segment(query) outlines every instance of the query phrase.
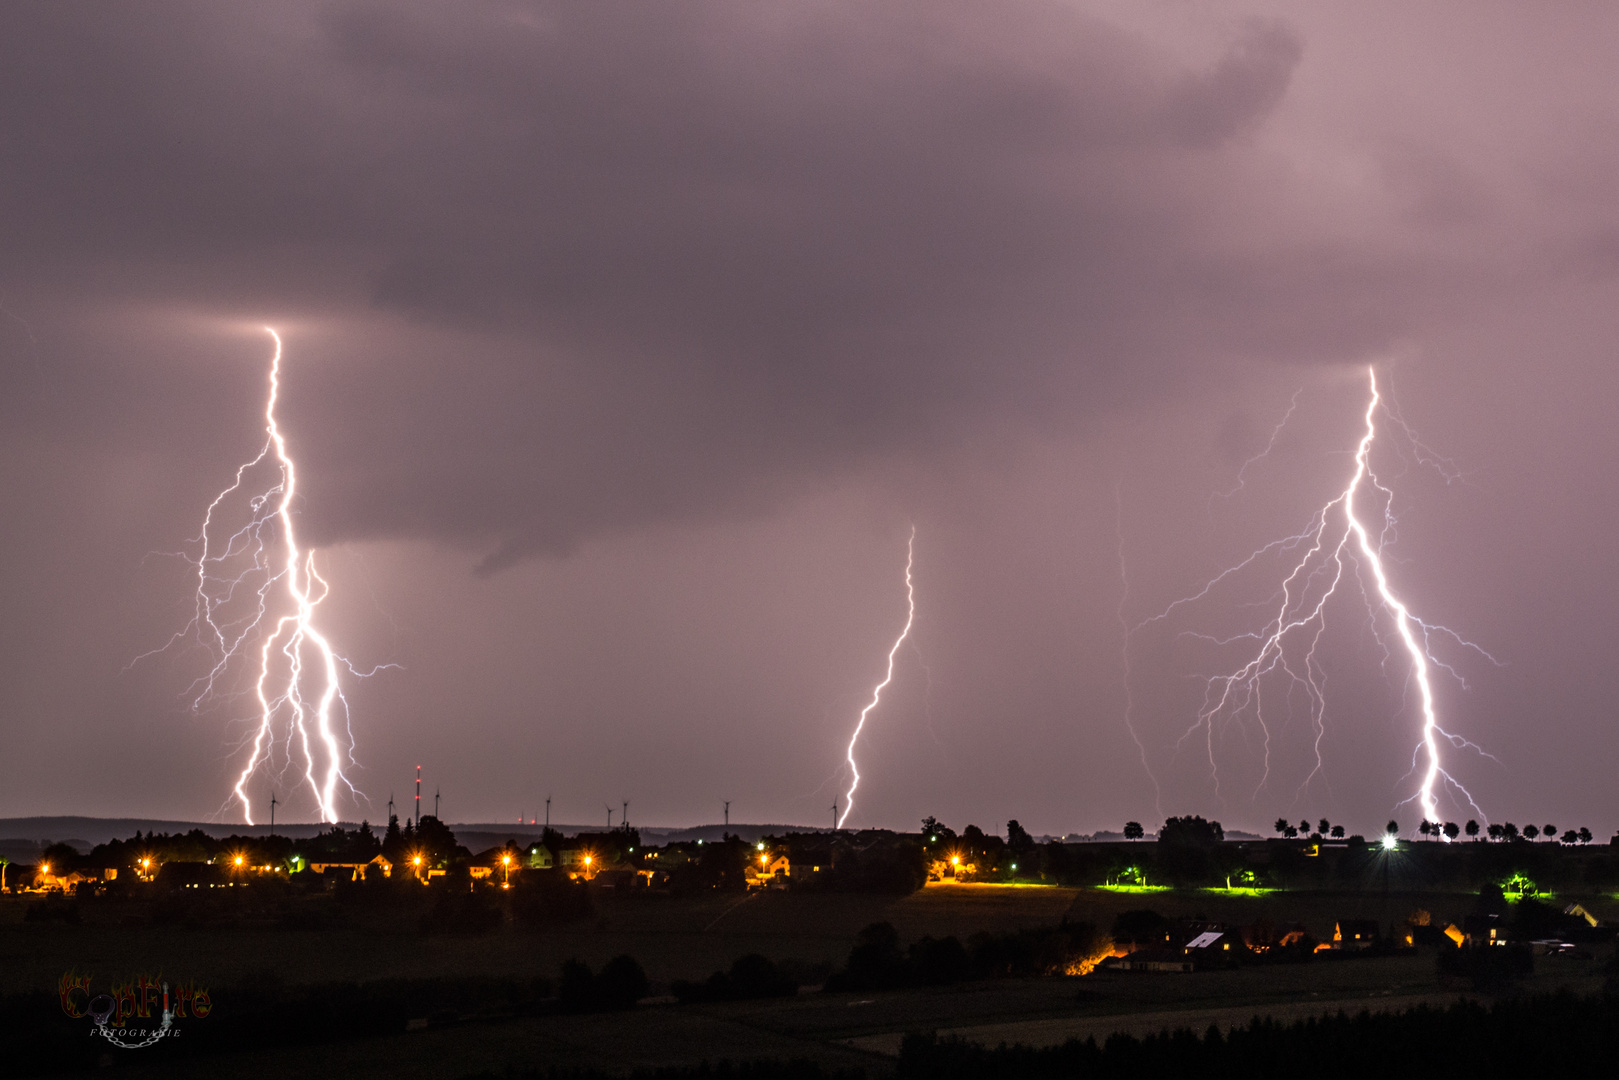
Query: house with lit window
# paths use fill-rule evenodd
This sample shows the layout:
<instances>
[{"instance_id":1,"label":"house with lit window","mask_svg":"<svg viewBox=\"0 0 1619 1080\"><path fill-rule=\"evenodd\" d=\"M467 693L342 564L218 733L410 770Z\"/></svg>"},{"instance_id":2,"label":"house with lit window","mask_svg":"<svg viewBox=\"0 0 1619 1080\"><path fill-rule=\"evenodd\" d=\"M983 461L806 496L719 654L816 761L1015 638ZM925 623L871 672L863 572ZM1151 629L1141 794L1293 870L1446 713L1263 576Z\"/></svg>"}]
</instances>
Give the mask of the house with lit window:
<instances>
[{"instance_id":1,"label":"house with lit window","mask_svg":"<svg viewBox=\"0 0 1619 1080\"><path fill-rule=\"evenodd\" d=\"M1340 919L1335 924L1332 947L1336 949L1353 950L1369 948L1381 941L1381 935L1378 923L1374 920L1356 919Z\"/></svg>"},{"instance_id":2,"label":"house with lit window","mask_svg":"<svg viewBox=\"0 0 1619 1080\"><path fill-rule=\"evenodd\" d=\"M790 882L791 870L788 856L784 854L777 855L773 858L768 854L760 854L755 859L751 859L744 870L744 883L747 890L767 888L785 889Z\"/></svg>"},{"instance_id":3,"label":"house with lit window","mask_svg":"<svg viewBox=\"0 0 1619 1080\"><path fill-rule=\"evenodd\" d=\"M369 876L391 877L393 865L385 856L379 854L367 862L329 862L309 863L309 869L316 874L326 876L328 872L340 876L346 871L351 881L365 880Z\"/></svg>"}]
</instances>

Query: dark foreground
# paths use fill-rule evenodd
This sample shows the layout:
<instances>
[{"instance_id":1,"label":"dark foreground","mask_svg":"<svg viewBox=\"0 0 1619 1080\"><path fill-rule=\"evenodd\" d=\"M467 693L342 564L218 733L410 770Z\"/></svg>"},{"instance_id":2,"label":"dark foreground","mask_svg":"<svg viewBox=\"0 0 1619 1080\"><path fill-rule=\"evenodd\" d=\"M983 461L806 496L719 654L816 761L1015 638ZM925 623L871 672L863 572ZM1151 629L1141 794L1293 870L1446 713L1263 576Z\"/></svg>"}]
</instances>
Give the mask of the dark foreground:
<instances>
[{"instance_id":1,"label":"dark foreground","mask_svg":"<svg viewBox=\"0 0 1619 1080\"><path fill-rule=\"evenodd\" d=\"M835 991L812 988L843 965L863 925L882 919L896 926L902 941L986 931L1009 933L1078 917L1106 927L1120 911L1149 904L1168 914L1242 920L1295 917L1325 933L1332 917L1347 914L1388 921L1416 908L1464 911L1475 899L1464 895L1273 894L1249 899L1192 892L1124 896L1089 890L951 885L900 897L765 895L622 899L604 895L590 923L542 933L503 928L472 935L425 933L417 924L367 920L316 930L137 924L111 911L74 925L22 921L23 905L0 906L0 1076L55 1075L100 1069L151 1077L578 1077L820 1077L1327 1076L1395 1071L1399 1075L1488 1077L1612 1070L1619 1006L1602 996L1613 954L1608 944L1535 959L1533 970L1493 985L1460 984L1440 973L1433 949L1165 975L1099 970L1085 976L976 979L935 986ZM176 1021L180 1036L139 1050L117 1050L60 1007L59 979L68 972L90 977L95 991L142 974L210 990L210 1015ZM805 984L795 995L757 1000L676 1003L667 993L678 980L700 979L751 952L773 957ZM619 953L637 956L650 982L640 1003L567 999L562 962L577 955L599 974Z\"/></svg>"}]
</instances>

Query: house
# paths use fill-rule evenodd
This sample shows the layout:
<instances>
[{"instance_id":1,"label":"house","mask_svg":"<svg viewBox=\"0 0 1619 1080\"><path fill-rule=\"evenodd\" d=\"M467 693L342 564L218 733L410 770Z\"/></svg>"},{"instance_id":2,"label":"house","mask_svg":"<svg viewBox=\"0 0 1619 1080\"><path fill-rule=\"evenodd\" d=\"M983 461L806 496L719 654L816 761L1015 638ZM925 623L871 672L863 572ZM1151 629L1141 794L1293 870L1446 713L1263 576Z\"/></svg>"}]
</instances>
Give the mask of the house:
<instances>
[{"instance_id":1,"label":"house","mask_svg":"<svg viewBox=\"0 0 1619 1080\"><path fill-rule=\"evenodd\" d=\"M1380 942L1381 938L1379 926L1375 920L1357 919L1341 919L1336 922L1332 945L1334 949L1358 950L1368 948Z\"/></svg>"},{"instance_id":2,"label":"house","mask_svg":"<svg viewBox=\"0 0 1619 1080\"><path fill-rule=\"evenodd\" d=\"M54 873L47 863L36 871L34 888L39 891L59 891L73 893L80 884L97 882L99 878L92 871L76 870L61 874ZM111 874L116 875L115 869Z\"/></svg>"},{"instance_id":3,"label":"house","mask_svg":"<svg viewBox=\"0 0 1619 1080\"><path fill-rule=\"evenodd\" d=\"M1591 914L1581 905L1577 903L1572 903L1565 907L1563 914L1567 916L1573 916L1582 919L1592 928L1598 928L1601 924L1601 920Z\"/></svg>"},{"instance_id":4,"label":"house","mask_svg":"<svg viewBox=\"0 0 1619 1080\"><path fill-rule=\"evenodd\" d=\"M570 846L561 849L557 854L556 864L569 875L570 879L590 881L602 870L603 862L592 852L582 847Z\"/></svg>"},{"instance_id":5,"label":"house","mask_svg":"<svg viewBox=\"0 0 1619 1080\"><path fill-rule=\"evenodd\" d=\"M785 889L792 874L788 857L784 854L778 856L772 861L768 855L760 855L757 866L751 859L744 870L744 881L746 889L771 888Z\"/></svg>"},{"instance_id":6,"label":"house","mask_svg":"<svg viewBox=\"0 0 1619 1080\"><path fill-rule=\"evenodd\" d=\"M496 883L508 884L511 871L521 871L527 860L522 852L516 851L511 847L503 845L488 849L475 855L471 864L468 868L470 876L475 880L487 880L494 879Z\"/></svg>"},{"instance_id":7,"label":"house","mask_svg":"<svg viewBox=\"0 0 1619 1080\"><path fill-rule=\"evenodd\" d=\"M310 863L309 868L314 874L325 876L329 870L339 876L347 870L351 881L365 880L367 876L379 873L383 877L390 877L393 865L385 856L379 854L367 862L332 862Z\"/></svg>"},{"instance_id":8,"label":"house","mask_svg":"<svg viewBox=\"0 0 1619 1080\"><path fill-rule=\"evenodd\" d=\"M1201 933L1186 943L1181 952L1199 965L1206 967L1217 966L1234 966L1240 954L1245 951L1240 938L1221 930L1212 930ZM1233 950L1233 941L1237 946Z\"/></svg>"},{"instance_id":9,"label":"house","mask_svg":"<svg viewBox=\"0 0 1619 1080\"><path fill-rule=\"evenodd\" d=\"M532 869L552 869L555 864L555 859L549 847L542 843L534 843L526 850L525 867Z\"/></svg>"},{"instance_id":10,"label":"house","mask_svg":"<svg viewBox=\"0 0 1619 1080\"><path fill-rule=\"evenodd\" d=\"M1191 973L1195 967L1195 959L1184 951L1165 948L1141 949L1121 957L1114 957L1104 962L1104 966L1121 971L1138 971L1162 973Z\"/></svg>"},{"instance_id":11,"label":"house","mask_svg":"<svg viewBox=\"0 0 1619 1080\"><path fill-rule=\"evenodd\" d=\"M589 878L597 887L620 888L649 887L657 871L640 869L629 863L619 863L600 867Z\"/></svg>"},{"instance_id":12,"label":"house","mask_svg":"<svg viewBox=\"0 0 1619 1080\"><path fill-rule=\"evenodd\" d=\"M1501 916L1497 914L1476 914L1465 917L1462 927L1465 945L1505 945L1509 943L1509 936L1507 928Z\"/></svg>"},{"instance_id":13,"label":"house","mask_svg":"<svg viewBox=\"0 0 1619 1080\"><path fill-rule=\"evenodd\" d=\"M170 861L162 864L156 875L157 884L173 889L195 889L228 887L232 884L223 866L204 862Z\"/></svg>"}]
</instances>

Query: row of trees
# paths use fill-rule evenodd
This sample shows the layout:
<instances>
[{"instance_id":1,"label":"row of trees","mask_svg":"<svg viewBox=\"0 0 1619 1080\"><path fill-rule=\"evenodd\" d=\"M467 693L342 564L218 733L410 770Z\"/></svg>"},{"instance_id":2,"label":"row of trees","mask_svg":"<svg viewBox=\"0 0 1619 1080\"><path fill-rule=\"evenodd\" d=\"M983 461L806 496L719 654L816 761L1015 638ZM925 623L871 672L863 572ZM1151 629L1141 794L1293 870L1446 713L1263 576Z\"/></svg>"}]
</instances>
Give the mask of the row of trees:
<instances>
[{"instance_id":1,"label":"row of trees","mask_svg":"<svg viewBox=\"0 0 1619 1080\"><path fill-rule=\"evenodd\" d=\"M1557 827L1552 824L1524 826L1521 831L1513 822L1488 825L1482 832L1492 841L1535 840L1540 837L1566 844L1589 844L1595 838L1589 828L1571 829L1558 836ZM1317 840L1329 837L1339 840L1345 836L1345 826L1332 824L1324 817L1313 826L1309 820L1302 820L1296 825L1284 818L1278 818L1274 824L1275 832L1289 839L1303 836ZM1475 840L1482 831L1477 820L1469 820L1463 826L1454 822L1442 823L1423 820L1417 829L1422 837L1457 839L1464 833ZM1139 824L1130 821L1125 827L1126 838L1135 839L1143 835ZM1391 820L1386 824L1386 834L1396 837L1401 830L1397 821Z\"/></svg>"}]
</instances>

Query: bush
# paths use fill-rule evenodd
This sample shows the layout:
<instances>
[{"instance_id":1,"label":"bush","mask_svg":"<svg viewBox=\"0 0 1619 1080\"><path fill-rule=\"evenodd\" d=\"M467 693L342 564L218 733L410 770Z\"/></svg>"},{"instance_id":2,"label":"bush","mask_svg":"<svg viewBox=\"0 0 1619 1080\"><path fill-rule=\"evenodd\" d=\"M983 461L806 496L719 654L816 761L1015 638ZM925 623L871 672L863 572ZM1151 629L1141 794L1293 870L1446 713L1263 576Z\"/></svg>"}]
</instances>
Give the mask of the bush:
<instances>
[{"instance_id":1,"label":"bush","mask_svg":"<svg viewBox=\"0 0 1619 1080\"><path fill-rule=\"evenodd\" d=\"M614 1011L632 1008L638 1000L647 995L649 984L642 966L629 955L620 955L608 961L599 974L592 974L588 965L576 959L567 960L562 967L558 994L561 1007L570 1012Z\"/></svg>"},{"instance_id":2,"label":"bush","mask_svg":"<svg viewBox=\"0 0 1619 1080\"><path fill-rule=\"evenodd\" d=\"M419 927L422 933L478 934L492 931L502 923L503 915L498 900L491 890L481 889L464 891L454 886L446 886L440 892L433 905L422 917Z\"/></svg>"},{"instance_id":3,"label":"bush","mask_svg":"<svg viewBox=\"0 0 1619 1080\"><path fill-rule=\"evenodd\" d=\"M521 926L535 928L564 924L589 918L594 910L589 891L584 883L571 880L558 871L534 871L523 875L510 892L512 914L515 922Z\"/></svg>"},{"instance_id":4,"label":"bush","mask_svg":"<svg viewBox=\"0 0 1619 1080\"><path fill-rule=\"evenodd\" d=\"M1463 978L1470 980L1475 989L1484 990L1500 988L1533 972L1533 956L1529 946L1514 944L1505 946L1495 945L1466 946L1459 948L1441 948L1437 954L1437 970L1442 977Z\"/></svg>"},{"instance_id":5,"label":"bush","mask_svg":"<svg viewBox=\"0 0 1619 1080\"><path fill-rule=\"evenodd\" d=\"M738 959L728 972L715 971L706 981L699 983L678 980L671 985L671 992L683 1002L703 1002L762 999L794 996L797 992L797 982L766 958L758 954L749 954Z\"/></svg>"}]
</instances>

